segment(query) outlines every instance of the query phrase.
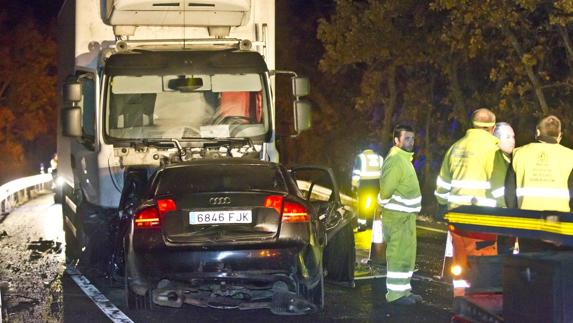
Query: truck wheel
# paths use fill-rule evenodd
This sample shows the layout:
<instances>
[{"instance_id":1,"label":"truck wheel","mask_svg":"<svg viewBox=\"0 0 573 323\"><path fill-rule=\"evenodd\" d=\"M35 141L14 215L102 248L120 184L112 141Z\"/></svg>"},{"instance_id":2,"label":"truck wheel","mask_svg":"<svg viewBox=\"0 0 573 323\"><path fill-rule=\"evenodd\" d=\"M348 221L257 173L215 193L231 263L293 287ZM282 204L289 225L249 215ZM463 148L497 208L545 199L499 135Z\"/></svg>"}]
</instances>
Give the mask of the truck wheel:
<instances>
[{"instance_id":1,"label":"truck wheel","mask_svg":"<svg viewBox=\"0 0 573 323\"><path fill-rule=\"evenodd\" d=\"M69 227L64 223L64 227L65 243L66 245L65 250L66 262L73 263L80 258L81 254L81 247L79 242Z\"/></svg>"}]
</instances>

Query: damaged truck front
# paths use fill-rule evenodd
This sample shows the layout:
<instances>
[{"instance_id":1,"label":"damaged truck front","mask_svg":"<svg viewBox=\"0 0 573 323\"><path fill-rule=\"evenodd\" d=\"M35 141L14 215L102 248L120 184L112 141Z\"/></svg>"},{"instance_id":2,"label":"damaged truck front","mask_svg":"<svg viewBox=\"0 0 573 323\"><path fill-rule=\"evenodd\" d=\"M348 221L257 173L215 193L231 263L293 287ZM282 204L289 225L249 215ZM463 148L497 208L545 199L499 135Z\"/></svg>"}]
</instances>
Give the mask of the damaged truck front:
<instances>
[{"instance_id":1,"label":"damaged truck front","mask_svg":"<svg viewBox=\"0 0 573 323\"><path fill-rule=\"evenodd\" d=\"M65 0L58 16L59 74L58 172L68 255L72 259L107 259L99 265L109 266L112 262L113 238L117 236L118 207L129 199L130 190L137 190L138 176L148 176L161 165L200 158L245 157L277 162L279 158L275 143L275 111L273 93L274 75L285 72L274 71L275 41L274 0L197 0L193 1L137 0ZM310 105L300 98L308 94L308 81L292 72L285 73L292 78L294 101L294 130L298 133L310 127Z\"/></svg>"}]
</instances>

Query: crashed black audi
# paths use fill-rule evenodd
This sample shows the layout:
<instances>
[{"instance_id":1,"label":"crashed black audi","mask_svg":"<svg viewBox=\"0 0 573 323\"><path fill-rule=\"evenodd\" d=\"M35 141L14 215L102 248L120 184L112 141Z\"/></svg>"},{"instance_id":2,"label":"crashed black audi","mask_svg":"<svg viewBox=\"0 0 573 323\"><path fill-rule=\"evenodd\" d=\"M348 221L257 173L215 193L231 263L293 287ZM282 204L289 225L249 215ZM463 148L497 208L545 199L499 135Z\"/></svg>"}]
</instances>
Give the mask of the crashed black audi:
<instances>
[{"instance_id":1,"label":"crashed black audi","mask_svg":"<svg viewBox=\"0 0 573 323\"><path fill-rule=\"evenodd\" d=\"M354 268L354 238L352 230L353 213L341 204L337 187L331 169L307 166L289 170L279 164L249 159L211 159L190 161L166 166L155 171L146 184L137 203L127 203L123 212L130 215L129 227L124 239L125 279L125 293L128 306L137 309L158 306L180 307L185 304L226 309L254 309L267 308L276 314L306 314L322 309L324 305L324 278L352 285ZM308 184L303 193L297 185L297 180ZM317 194L313 189L319 186L328 193Z\"/></svg>"}]
</instances>

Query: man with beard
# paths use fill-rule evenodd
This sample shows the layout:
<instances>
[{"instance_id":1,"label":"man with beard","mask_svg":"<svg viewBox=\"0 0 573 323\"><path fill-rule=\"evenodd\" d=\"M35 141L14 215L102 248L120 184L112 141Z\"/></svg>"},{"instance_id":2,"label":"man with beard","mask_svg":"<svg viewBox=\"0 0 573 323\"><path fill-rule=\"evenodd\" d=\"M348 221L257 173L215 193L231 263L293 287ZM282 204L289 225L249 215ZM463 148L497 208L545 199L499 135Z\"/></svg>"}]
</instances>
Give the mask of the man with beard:
<instances>
[{"instance_id":1,"label":"man with beard","mask_svg":"<svg viewBox=\"0 0 573 323\"><path fill-rule=\"evenodd\" d=\"M410 305L422 302L422 297L411 292L410 282L414 270L416 255L416 217L421 209L421 193L418 179L414 168L412 164L415 135L412 127L405 125L399 125L395 127L393 137L394 145L389 152L382 167L378 203L382 210L382 217L383 231L386 243L387 278L386 283L387 289L386 300L393 304Z\"/></svg>"}]
</instances>

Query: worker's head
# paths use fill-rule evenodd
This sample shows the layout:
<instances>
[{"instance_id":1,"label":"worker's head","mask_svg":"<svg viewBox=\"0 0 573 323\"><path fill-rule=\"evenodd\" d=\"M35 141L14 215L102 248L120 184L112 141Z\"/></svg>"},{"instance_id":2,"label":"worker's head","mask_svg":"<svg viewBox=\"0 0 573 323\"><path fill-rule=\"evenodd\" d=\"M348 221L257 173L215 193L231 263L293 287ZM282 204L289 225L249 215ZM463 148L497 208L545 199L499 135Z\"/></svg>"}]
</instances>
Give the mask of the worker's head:
<instances>
[{"instance_id":1,"label":"worker's head","mask_svg":"<svg viewBox=\"0 0 573 323\"><path fill-rule=\"evenodd\" d=\"M561 126L561 121L555 115L550 115L540 120L536 128L536 138L541 136L554 138L559 143L562 137Z\"/></svg>"},{"instance_id":2,"label":"worker's head","mask_svg":"<svg viewBox=\"0 0 573 323\"><path fill-rule=\"evenodd\" d=\"M359 154L363 153L369 150L373 150L371 148L371 144L367 142L366 143L362 143L358 145L359 150L358 153Z\"/></svg>"},{"instance_id":3,"label":"worker's head","mask_svg":"<svg viewBox=\"0 0 573 323\"><path fill-rule=\"evenodd\" d=\"M513 129L508 123L504 122L497 122L493 134L495 136L499 139L499 146L502 151L507 154L510 155L515 147L515 134Z\"/></svg>"},{"instance_id":4,"label":"worker's head","mask_svg":"<svg viewBox=\"0 0 573 323\"><path fill-rule=\"evenodd\" d=\"M397 125L394 129L393 137L394 145L397 147L409 152L412 152L414 148L415 136L414 130L411 126L407 125Z\"/></svg>"},{"instance_id":5,"label":"worker's head","mask_svg":"<svg viewBox=\"0 0 573 323\"><path fill-rule=\"evenodd\" d=\"M495 127L496 119L495 114L490 110L485 108L481 108L476 110L472 113L472 124L473 128L486 130L491 133L493 133Z\"/></svg>"}]
</instances>

